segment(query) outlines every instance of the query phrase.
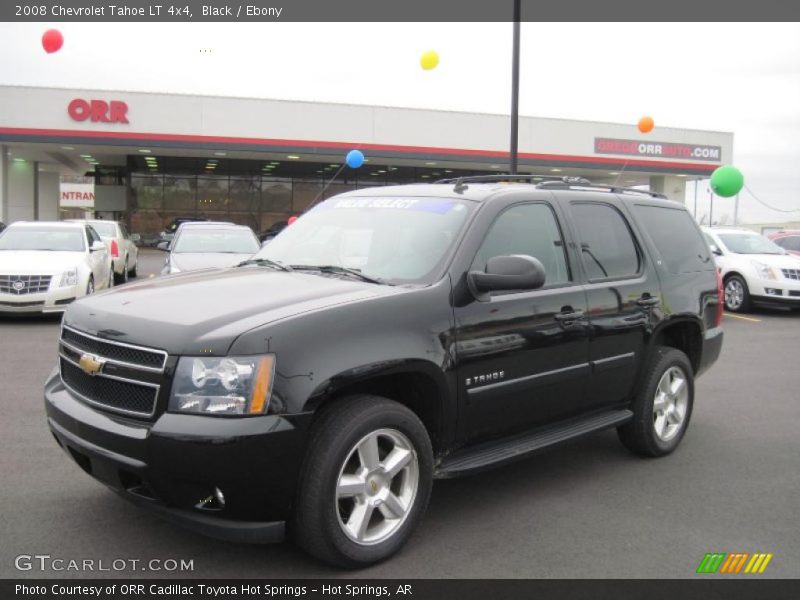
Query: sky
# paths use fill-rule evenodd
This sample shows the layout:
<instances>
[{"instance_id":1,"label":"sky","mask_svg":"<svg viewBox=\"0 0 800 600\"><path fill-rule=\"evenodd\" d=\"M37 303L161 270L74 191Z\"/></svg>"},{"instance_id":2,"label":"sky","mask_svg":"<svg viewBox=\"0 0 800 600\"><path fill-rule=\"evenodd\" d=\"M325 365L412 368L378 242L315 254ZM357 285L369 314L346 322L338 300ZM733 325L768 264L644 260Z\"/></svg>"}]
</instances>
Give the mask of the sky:
<instances>
[{"instance_id":1,"label":"sky","mask_svg":"<svg viewBox=\"0 0 800 600\"><path fill-rule=\"evenodd\" d=\"M1 23L0 28L0 84L180 93L336 102L508 114L510 102L512 24L506 23L188 23L166 24ZM650 114L659 125L734 132L734 165L743 172L747 188L740 195L739 222L800 221L800 24L662 23L523 23L521 27L520 115L633 123ZM39 44L43 30L56 26L65 36L65 46L56 54L46 55ZM440 65L432 71L421 70L418 57L430 48L440 55ZM698 220L709 211L708 181L698 183ZM734 200L715 198L714 218L725 216L732 222ZM694 205L694 186L687 183L687 200L691 210ZM785 212L767 209L755 197L766 203Z\"/></svg>"}]
</instances>

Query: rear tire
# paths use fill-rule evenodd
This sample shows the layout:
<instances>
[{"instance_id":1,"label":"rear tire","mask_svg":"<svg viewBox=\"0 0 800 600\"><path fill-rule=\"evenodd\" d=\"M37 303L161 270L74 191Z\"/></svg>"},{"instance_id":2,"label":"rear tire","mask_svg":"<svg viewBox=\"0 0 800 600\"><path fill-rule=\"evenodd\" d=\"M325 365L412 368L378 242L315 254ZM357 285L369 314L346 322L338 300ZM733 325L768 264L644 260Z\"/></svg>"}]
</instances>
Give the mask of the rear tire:
<instances>
[{"instance_id":1,"label":"rear tire","mask_svg":"<svg viewBox=\"0 0 800 600\"><path fill-rule=\"evenodd\" d=\"M732 275L725 279L724 288L724 299L725 309L735 313L748 312L751 307L751 301L748 286L744 279L738 275Z\"/></svg>"},{"instance_id":2,"label":"rear tire","mask_svg":"<svg viewBox=\"0 0 800 600\"><path fill-rule=\"evenodd\" d=\"M88 296L93 294L95 290L93 276L90 276L90 277L87 283L86 295Z\"/></svg>"},{"instance_id":3,"label":"rear tire","mask_svg":"<svg viewBox=\"0 0 800 600\"><path fill-rule=\"evenodd\" d=\"M694 393L693 369L687 356L681 351L671 347L659 346L655 350L646 368L643 384L631 407L634 413L633 419L617 429L620 440L625 447L637 454L649 457L659 457L671 453L680 443L688 427L693 407Z\"/></svg>"},{"instance_id":4,"label":"rear tire","mask_svg":"<svg viewBox=\"0 0 800 600\"><path fill-rule=\"evenodd\" d=\"M113 279L115 284L123 284L128 282L129 273L128 268L128 260L126 257L122 272L119 276L112 268Z\"/></svg>"},{"instance_id":5,"label":"rear tire","mask_svg":"<svg viewBox=\"0 0 800 600\"><path fill-rule=\"evenodd\" d=\"M129 278L133 278L137 277L138 258L137 256L137 261L135 262L133 266L128 272L128 274Z\"/></svg>"},{"instance_id":6,"label":"rear tire","mask_svg":"<svg viewBox=\"0 0 800 600\"><path fill-rule=\"evenodd\" d=\"M359 395L343 398L325 408L312 428L311 439L301 472L292 527L295 541L310 554L330 564L348 568L364 567L385 559L397 552L406 542L419 522L427 506L432 486L433 461L431 444L426 429L417 416L403 405L379 396Z\"/></svg>"}]
</instances>

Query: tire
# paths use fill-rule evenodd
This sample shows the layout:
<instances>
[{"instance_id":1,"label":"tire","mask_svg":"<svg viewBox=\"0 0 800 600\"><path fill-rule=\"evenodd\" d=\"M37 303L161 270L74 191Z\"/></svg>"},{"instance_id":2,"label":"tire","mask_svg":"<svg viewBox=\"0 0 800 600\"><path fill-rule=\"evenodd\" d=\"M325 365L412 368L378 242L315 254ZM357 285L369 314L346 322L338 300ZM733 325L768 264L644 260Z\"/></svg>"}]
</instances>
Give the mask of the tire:
<instances>
[{"instance_id":1,"label":"tire","mask_svg":"<svg viewBox=\"0 0 800 600\"><path fill-rule=\"evenodd\" d=\"M312 428L309 446L302 468L291 529L296 542L310 554L332 565L348 568L364 567L383 560L394 554L406 543L426 510L432 486L433 460L431 444L425 427L414 413L399 403L377 396L360 395L343 398L325 408ZM389 456L406 457L407 461L390 476L385 461ZM363 465L370 463L374 466L368 473ZM349 484L347 491L340 483ZM338 489L345 491L340 497ZM357 523L366 524L359 529Z\"/></svg>"},{"instance_id":2,"label":"tire","mask_svg":"<svg viewBox=\"0 0 800 600\"><path fill-rule=\"evenodd\" d=\"M731 275L724 281L724 299L725 309L735 313L748 312L751 307L751 303L749 291L747 284L741 276L737 275Z\"/></svg>"},{"instance_id":3,"label":"tire","mask_svg":"<svg viewBox=\"0 0 800 600\"><path fill-rule=\"evenodd\" d=\"M655 350L646 368L643 383L631 407L634 414L633 419L617 429L620 440L625 447L637 454L649 457L658 457L666 455L675 450L685 434L691 417L694 397L694 383L693 370L688 358L682 351L670 347L659 346ZM677 393L663 397L667 388ZM683 378L683 387L679 383L679 378ZM663 406L662 410L657 410L657 405Z\"/></svg>"},{"instance_id":4,"label":"tire","mask_svg":"<svg viewBox=\"0 0 800 600\"><path fill-rule=\"evenodd\" d=\"M131 278L136 278L137 276L138 261L138 257L137 256L137 260L132 268L128 270L128 277Z\"/></svg>"},{"instance_id":5,"label":"tire","mask_svg":"<svg viewBox=\"0 0 800 600\"><path fill-rule=\"evenodd\" d=\"M95 290L93 276L90 276L90 277L87 283L86 295L88 296L93 294Z\"/></svg>"},{"instance_id":6,"label":"tire","mask_svg":"<svg viewBox=\"0 0 800 600\"><path fill-rule=\"evenodd\" d=\"M126 257L123 269L122 274L118 275L112 268L113 277L115 284L123 284L128 282L129 273L128 268L128 261L127 257Z\"/></svg>"}]
</instances>

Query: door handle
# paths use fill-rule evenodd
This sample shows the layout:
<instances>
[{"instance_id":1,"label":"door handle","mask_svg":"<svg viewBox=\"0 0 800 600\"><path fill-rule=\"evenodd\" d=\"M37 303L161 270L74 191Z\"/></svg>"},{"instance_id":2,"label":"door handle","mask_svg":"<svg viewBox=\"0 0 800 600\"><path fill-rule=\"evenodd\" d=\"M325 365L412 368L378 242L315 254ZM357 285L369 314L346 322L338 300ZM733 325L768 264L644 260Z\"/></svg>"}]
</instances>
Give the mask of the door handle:
<instances>
[{"instance_id":1,"label":"door handle","mask_svg":"<svg viewBox=\"0 0 800 600\"><path fill-rule=\"evenodd\" d=\"M585 312L581 310L571 310L567 309L568 311L563 311L554 315L554 319L558 321L574 321L583 317Z\"/></svg>"},{"instance_id":2,"label":"door handle","mask_svg":"<svg viewBox=\"0 0 800 600\"><path fill-rule=\"evenodd\" d=\"M656 306L661 303L660 298L654 296L644 295L636 300L636 304L642 307L652 307Z\"/></svg>"}]
</instances>

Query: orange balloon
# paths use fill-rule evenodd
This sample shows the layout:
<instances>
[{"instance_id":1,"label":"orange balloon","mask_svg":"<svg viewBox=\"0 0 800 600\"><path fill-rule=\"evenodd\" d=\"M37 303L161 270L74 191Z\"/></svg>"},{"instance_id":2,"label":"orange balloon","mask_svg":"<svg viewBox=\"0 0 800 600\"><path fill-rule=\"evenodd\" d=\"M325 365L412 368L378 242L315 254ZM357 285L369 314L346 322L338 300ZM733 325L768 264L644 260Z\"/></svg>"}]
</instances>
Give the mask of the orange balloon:
<instances>
[{"instance_id":1,"label":"orange balloon","mask_svg":"<svg viewBox=\"0 0 800 600\"><path fill-rule=\"evenodd\" d=\"M648 116L646 116L641 118L638 122L638 127L639 131L643 133L647 133L651 132L654 128L655 124L653 118Z\"/></svg>"}]
</instances>

